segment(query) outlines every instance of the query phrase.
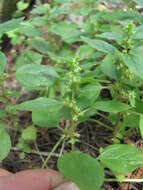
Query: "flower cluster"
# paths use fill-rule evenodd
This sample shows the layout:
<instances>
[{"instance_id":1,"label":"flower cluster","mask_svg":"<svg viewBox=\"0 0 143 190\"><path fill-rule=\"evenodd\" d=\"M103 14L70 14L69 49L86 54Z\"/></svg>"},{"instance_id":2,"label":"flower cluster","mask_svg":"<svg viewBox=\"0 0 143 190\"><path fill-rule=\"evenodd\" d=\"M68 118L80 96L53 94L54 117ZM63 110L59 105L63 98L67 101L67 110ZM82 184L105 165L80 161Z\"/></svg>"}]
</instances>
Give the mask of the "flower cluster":
<instances>
[{"instance_id":1,"label":"flower cluster","mask_svg":"<svg viewBox=\"0 0 143 190\"><path fill-rule=\"evenodd\" d=\"M126 27L125 26L123 33L124 31L123 40L123 51L121 51L125 54L129 52L129 51L133 49L133 36L135 33L135 28L134 30L135 27L133 23L131 22L130 21Z\"/></svg>"}]
</instances>

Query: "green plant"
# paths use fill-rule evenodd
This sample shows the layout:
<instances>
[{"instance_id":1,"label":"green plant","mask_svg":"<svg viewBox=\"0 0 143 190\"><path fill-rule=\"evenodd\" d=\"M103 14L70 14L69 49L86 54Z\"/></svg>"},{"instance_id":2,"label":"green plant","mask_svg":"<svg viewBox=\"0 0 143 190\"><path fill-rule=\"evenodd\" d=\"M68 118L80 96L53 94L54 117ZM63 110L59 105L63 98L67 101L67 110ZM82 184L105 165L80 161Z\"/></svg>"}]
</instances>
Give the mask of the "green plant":
<instances>
[{"instance_id":1,"label":"green plant","mask_svg":"<svg viewBox=\"0 0 143 190\"><path fill-rule=\"evenodd\" d=\"M30 152L27 140L35 141L36 137L36 129L32 126L52 128L55 127L59 128L60 134L60 138L45 161L43 161L43 167L45 167L51 156L61 143L69 143L71 146L71 152L62 155L58 161L58 167L62 174L77 184L81 190L99 190L104 182L142 182L142 180L128 179L124 178L126 174L143 165L143 153L132 145L121 144L122 138L134 129L139 132L143 137L143 106L142 95L143 73L142 59L143 41L143 21L142 16L136 7L136 3L143 7L142 1L123 1L127 11L122 11L116 1L110 1L110 3L115 3L115 9L111 11L105 6L104 1L84 0L76 1L61 0L56 0L51 3L37 6L31 11L29 21L22 18L13 19L0 25L0 35L7 34L11 39L11 44L22 44L23 53L16 57L16 63L14 67L17 80L24 91L37 91L37 98L29 100L17 105L12 105L8 97L7 90L4 86L4 82L8 76L4 72L6 64L4 53L0 53L1 102L5 105L5 110L0 110L1 115L0 119L4 121L6 114L10 114L16 126L17 124L17 111L28 111L32 112L32 117L33 125L24 130L17 146L25 152ZM112 134L112 140L113 144L102 150L97 158L93 158L86 154L77 151L76 144L79 140L80 135L75 131L79 124L89 120L109 129ZM116 177L116 179L106 179L104 176L104 168L108 167ZM98 115L105 117L104 113L107 113L106 118L111 124L110 126L97 120L95 116ZM65 126L61 128L59 124L60 120L65 120ZM108 91L109 96L103 97L104 90ZM26 4L21 4L20 10L25 8ZM7 156L7 151L2 158L3 159ZM7 141L8 150L10 145Z\"/></svg>"}]
</instances>

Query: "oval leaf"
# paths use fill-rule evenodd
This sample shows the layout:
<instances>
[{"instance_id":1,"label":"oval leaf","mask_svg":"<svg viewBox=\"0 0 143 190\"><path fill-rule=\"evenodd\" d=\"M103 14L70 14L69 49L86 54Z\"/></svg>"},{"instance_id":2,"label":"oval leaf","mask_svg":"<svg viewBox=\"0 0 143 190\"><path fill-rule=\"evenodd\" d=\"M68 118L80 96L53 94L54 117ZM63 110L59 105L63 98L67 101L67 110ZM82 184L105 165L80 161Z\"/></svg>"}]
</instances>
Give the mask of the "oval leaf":
<instances>
[{"instance_id":1,"label":"oval leaf","mask_svg":"<svg viewBox=\"0 0 143 190\"><path fill-rule=\"evenodd\" d=\"M53 85L58 78L58 75L53 67L43 65L33 64L28 64L30 65L25 65L19 68L16 73L16 77L17 79L20 83L24 89L31 90L37 90L41 88L41 87L45 87Z\"/></svg>"},{"instance_id":2,"label":"oval leaf","mask_svg":"<svg viewBox=\"0 0 143 190\"><path fill-rule=\"evenodd\" d=\"M52 25L50 31L51 29L51 33L52 32L60 36L61 36L62 40L68 43L75 43L73 42L79 41L81 33L76 24L70 23L70 24L66 22L59 22L58 24L54 24Z\"/></svg>"},{"instance_id":3,"label":"oval leaf","mask_svg":"<svg viewBox=\"0 0 143 190\"><path fill-rule=\"evenodd\" d=\"M138 47L135 49L129 54L125 55L124 60L125 63L128 68L137 76L142 79L143 79L143 71L142 56L143 46L139 46L141 47Z\"/></svg>"},{"instance_id":4,"label":"oval leaf","mask_svg":"<svg viewBox=\"0 0 143 190\"><path fill-rule=\"evenodd\" d=\"M63 105L62 104L62 103L56 100L49 98L42 97L32 100L26 101L14 107L18 110L29 111L40 111L55 112L53 111L57 110L61 109Z\"/></svg>"},{"instance_id":5,"label":"oval leaf","mask_svg":"<svg viewBox=\"0 0 143 190\"><path fill-rule=\"evenodd\" d=\"M11 147L11 143L10 136L9 135L3 127L0 127L0 162L4 160L8 155Z\"/></svg>"},{"instance_id":6,"label":"oval leaf","mask_svg":"<svg viewBox=\"0 0 143 190\"><path fill-rule=\"evenodd\" d=\"M63 110L63 105L62 103L58 101L53 99L40 97L34 100L27 101L16 106L15 105L15 109L19 110L28 111L32 111L32 117L33 123L41 127L57 127L60 119L64 114L62 110Z\"/></svg>"},{"instance_id":7,"label":"oval leaf","mask_svg":"<svg viewBox=\"0 0 143 190\"><path fill-rule=\"evenodd\" d=\"M114 100L112 101L108 100L110 101L99 101L94 104L95 108L95 109L100 110L106 112L116 113L120 112L125 111L131 108L128 104L122 103Z\"/></svg>"},{"instance_id":8,"label":"oval leaf","mask_svg":"<svg viewBox=\"0 0 143 190\"><path fill-rule=\"evenodd\" d=\"M118 174L126 174L133 171L133 170L142 166L143 166L143 154L141 151L134 147L130 145L114 144L116 145L107 146L109 147L105 148L99 157L100 160L103 164L114 172Z\"/></svg>"},{"instance_id":9,"label":"oval leaf","mask_svg":"<svg viewBox=\"0 0 143 190\"><path fill-rule=\"evenodd\" d=\"M80 108L83 108L81 109L87 108L93 105L99 96L102 88L103 87L99 84L92 85L91 83L91 85L87 85L80 89L78 93L77 100L77 104L78 104Z\"/></svg>"},{"instance_id":10,"label":"oval leaf","mask_svg":"<svg viewBox=\"0 0 143 190\"><path fill-rule=\"evenodd\" d=\"M93 48L98 49L96 50L101 51L105 53L109 53L114 54L116 50L116 48L110 44L102 40L97 40L91 39L87 37L83 37L83 35L81 38L82 40Z\"/></svg>"},{"instance_id":11,"label":"oval leaf","mask_svg":"<svg viewBox=\"0 0 143 190\"><path fill-rule=\"evenodd\" d=\"M58 161L58 167L63 176L69 179L75 183L80 189L81 190L99 190L99 189L102 184L104 180L104 172L102 167L97 160L86 154L78 152L73 152L71 153L67 153L60 157Z\"/></svg>"}]
</instances>

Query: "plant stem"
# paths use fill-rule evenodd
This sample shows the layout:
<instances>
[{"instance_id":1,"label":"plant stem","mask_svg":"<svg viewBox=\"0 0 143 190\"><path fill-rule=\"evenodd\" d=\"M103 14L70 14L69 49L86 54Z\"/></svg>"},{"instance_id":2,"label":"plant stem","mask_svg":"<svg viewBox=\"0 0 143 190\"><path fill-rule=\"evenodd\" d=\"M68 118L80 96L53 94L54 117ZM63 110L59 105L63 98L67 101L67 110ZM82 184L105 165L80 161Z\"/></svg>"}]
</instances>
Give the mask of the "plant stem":
<instances>
[{"instance_id":1,"label":"plant stem","mask_svg":"<svg viewBox=\"0 0 143 190\"><path fill-rule=\"evenodd\" d=\"M43 169L47 164L53 154L56 150L63 140L63 135L54 146L50 153L49 154L47 158L44 162L42 166Z\"/></svg>"},{"instance_id":2,"label":"plant stem","mask_svg":"<svg viewBox=\"0 0 143 190\"><path fill-rule=\"evenodd\" d=\"M103 181L108 182L120 182L124 183L122 182L127 183L143 183L143 179L129 179L127 178L119 180L120 179L112 178L108 178Z\"/></svg>"},{"instance_id":3,"label":"plant stem","mask_svg":"<svg viewBox=\"0 0 143 190\"><path fill-rule=\"evenodd\" d=\"M108 117L105 115L99 112L97 112L97 116L98 115L109 121L110 121Z\"/></svg>"},{"instance_id":4,"label":"plant stem","mask_svg":"<svg viewBox=\"0 0 143 190\"><path fill-rule=\"evenodd\" d=\"M119 113L117 113L117 115L115 127L113 134L114 138L117 134L119 129L118 127L120 120L121 114Z\"/></svg>"},{"instance_id":5,"label":"plant stem","mask_svg":"<svg viewBox=\"0 0 143 190\"><path fill-rule=\"evenodd\" d=\"M105 124L98 120L94 119L89 119L89 121L94 122L110 130L111 131L113 131L113 128Z\"/></svg>"},{"instance_id":6,"label":"plant stem","mask_svg":"<svg viewBox=\"0 0 143 190\"><path fill-rule=\"evenodd\" d=\"M66 141L66 138L64 138L60 152L59 156L62 156L62 152L63 153Z\"/></svg>"},{"instance_id":7,"label":"plant stem","mask_svg":"<svg viewBox=\"0 0 143 190\"><path fill-rule=\"evenodd\" d=\"M75 131L75 127L74 114L75 116L74 111L74 89L72 86L72 117L71 126L72 130L71 134L72 146L71 144L72 148L71 146L72 150L73 152L75 148L74 143Z\"/></svg>"},{"instance_id":8,"label":"plant stem","mask_svg":"<svg viewBox=\"0 0 143 190\"><path fill-rule=\"evenodd\" d=\"M43 157L47 157L50 153L51 152L43 152L39 151L41 152L34 150L30 150L32 151L28 153L26 152L24 153L29 154L33 154L41 156L40 155L40 153ZM16 147L12 147L11 150L11 151L22 152L23 152L23 150ZM60 155L56 153L53 153L52 156L57 158L61 156Z\"/></svg>"},{"instance_id":9,"label":"plant stem","mask_svg":"<svg viewBox=\"0 0 143 190\"><path fill-rule=\"evenodd\" d=\"M34 144L35 144L35 147L37 151L38 152L41 159L44 164L45 161L40 151L39 150L36 140ZM47 168L47 165L46 166Z\"/></svg>"},{"instance_id":10,"label":"plant stem","mask_svg":"<svg viewBox=\"0 0 143 190\"><path fill-rule=\"evenodd\" d=\"M6 98L4 85L4 84L3 80L0 84L1 88L1 96L4 98Z\"/></svg>"}]
</instances>

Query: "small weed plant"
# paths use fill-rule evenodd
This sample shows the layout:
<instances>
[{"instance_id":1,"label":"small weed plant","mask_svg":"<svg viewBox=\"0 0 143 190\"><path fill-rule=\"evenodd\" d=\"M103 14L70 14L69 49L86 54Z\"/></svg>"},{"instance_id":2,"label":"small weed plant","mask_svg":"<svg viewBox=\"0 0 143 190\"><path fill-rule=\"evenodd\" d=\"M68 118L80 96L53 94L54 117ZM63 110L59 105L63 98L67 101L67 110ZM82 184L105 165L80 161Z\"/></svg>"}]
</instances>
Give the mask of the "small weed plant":
<instances>
[{"instance_id":1,"label":"small weed plant","mask_svg":"<svg viewBox=\"0 0 143 190\"><path fill-rule=\"evenodd\" d=\"M21 149L26 153L31 152L28 141L35 141L37 137L36 131L38 127L43 128L59 128L60 138L53 148L45 161L43 161L43 168L47 166L49 160L58 147L66 143L71 145L71 152L64 153L61 151L60 156L57 162L58 167L63 176L75 182L81 190L101 190L104 182L142 182L142 179L128 179L124 176L143 165L143 152L130 144L122 144L122 139L134 130L143 137L143 19L142 12L143 2L136 0L124 0L120 2L111 0L106 1L98 0L54 0L47 4L37 4L32 10L26 19L23 12L29 5L23 1L19 2L17 6L18 9L14 15L14 18L4 23L0 24L0 36L7 35L11 40L12 46L19 46L23 49L20 54L16 53L13 49L13 54L15 61L14 67L12 72L21 86L21 91L8 88L5 84L10 77L10 75L6 68L6 57L2 51L0 53L0 102L3 106L0 110L0 161L6 158L11 148L11 140L6 128L12 124L18 130L20 129L18 115L20 111L32 112L32 124L23 130L18 142L17 147ZM87 154L79 151L75 144L79 141L80 134L76 130L79 124L86 121L97 123L101 128L110 130L112 137L112 144L105 148L101 149L98 157L94 158ZM36 98L25 101L19 104L17 102L23 92L36 93ZM116 178L107 179L104 174L104 168L108 168ZM98 120L96 116L106 117L107 123ZM10 120L9 125L5 122L7 117ZM104 92L108 92L108 96L104 96ZM63 125L58 124L62 121Z\"/></svg>"}]
</instances>

